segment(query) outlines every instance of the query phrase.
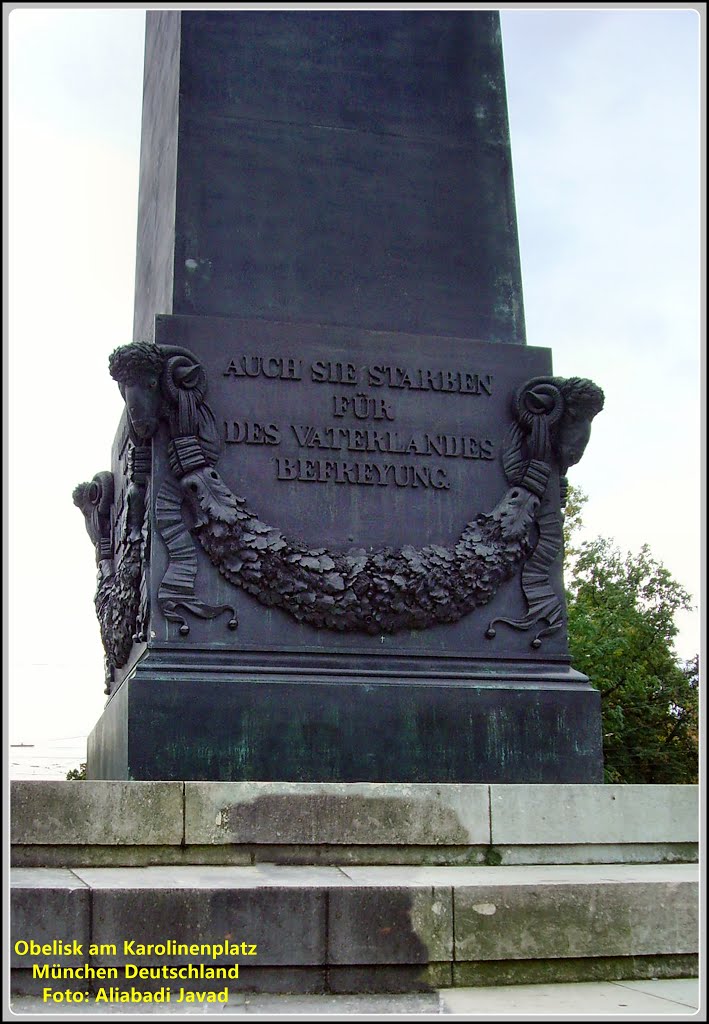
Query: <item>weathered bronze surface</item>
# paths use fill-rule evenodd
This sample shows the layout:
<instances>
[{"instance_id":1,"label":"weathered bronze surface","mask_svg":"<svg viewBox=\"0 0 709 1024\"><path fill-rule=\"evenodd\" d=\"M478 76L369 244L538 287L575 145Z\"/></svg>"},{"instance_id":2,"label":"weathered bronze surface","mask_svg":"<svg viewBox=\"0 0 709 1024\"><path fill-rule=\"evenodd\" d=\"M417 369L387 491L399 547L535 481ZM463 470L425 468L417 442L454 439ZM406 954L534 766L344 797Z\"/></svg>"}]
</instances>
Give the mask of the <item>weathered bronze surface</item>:
<instances>
[{"instance_id":1,"label":"weathered bronze surface","mask_svg":"<svg viewBox=\"0 0 709 1024\"><path fill-rule=\"evenodd\" d=\"M108 363L126 404L109 468L75 490L100 567L96 604L106 656L107 707L88 748L90 777L421 781L594 782L601 779L599 694L569 665L562 572L562 528L567 470L581 458L604 395L591 381L554 377L549 350L524 344L499 32L494 12L158 12L149 14L141 188L135 342L114 350Z\"/></svg>"}]
</instances>

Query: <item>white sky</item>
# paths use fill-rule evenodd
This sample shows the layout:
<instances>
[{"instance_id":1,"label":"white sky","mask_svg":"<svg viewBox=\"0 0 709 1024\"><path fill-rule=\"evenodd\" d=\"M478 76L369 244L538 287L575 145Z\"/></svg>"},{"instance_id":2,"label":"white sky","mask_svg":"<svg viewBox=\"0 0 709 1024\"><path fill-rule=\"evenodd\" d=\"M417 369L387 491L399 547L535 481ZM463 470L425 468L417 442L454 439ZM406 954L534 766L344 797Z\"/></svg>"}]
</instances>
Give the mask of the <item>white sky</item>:
<instances>
[{"instance_id":1,"label":"white sky","mask_svg":"<svg viewBox=\"0 0 709 1024\"><path fill-rule=\"evenodd\" d=\"M589 533L614 537L621 548L636 551L644 543L699 600L702 473L700 469L700 203L699 16L675 3L667 8L505 9L502 18L528 343L552 348L556 374L590 377L606 390L606 409L596 418L589 450L569 478L589 494L585 517ZM9 682L11 742L89 734L104 707L102 651L93 605L96 565L81 515L71 502L72 487L109 465L111 445L123 403L107 369L108 354L131 340L143 57L144 8L14 9L6 25L8 44L8 299L6 362ZM689 658L699 648L699 614L681 616L678 655Z\"/></svg>"}]
</instances>

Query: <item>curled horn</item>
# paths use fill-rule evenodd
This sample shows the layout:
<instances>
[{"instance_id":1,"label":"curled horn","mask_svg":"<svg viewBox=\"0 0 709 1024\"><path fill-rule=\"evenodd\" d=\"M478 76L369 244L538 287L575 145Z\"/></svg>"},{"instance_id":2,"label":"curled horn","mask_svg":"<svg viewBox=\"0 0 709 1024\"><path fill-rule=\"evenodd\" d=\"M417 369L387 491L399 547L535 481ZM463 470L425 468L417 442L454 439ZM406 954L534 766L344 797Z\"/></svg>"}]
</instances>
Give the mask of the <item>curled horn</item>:
<instances>
[{"instance_id":1,"label":"curled horn","mask_svg":"<svg viewBox=\"0 0 709 1024\"><path fill-rule=\"evenodd\" d=\"M564 398L557 384L549 377L536 377L527 382L516 392L514 403L516 417L523 430L528 436L528 443L533 458L548 462L551 456L549 429L560 420L565 408Z\"/></svg>"},{"instance_id":2,"label":"curled horn","mask_svg":"<svg viewBox=\"0 0 709 1024\"><path fill-rule=\"evenodd\" d=\"M111 506L114 499L114 480L112 472L104 471L96 474L89 485L88 496L89 502L96 508L99 515L104 516L109 515Z\"/></svg>"},{"instance_id":3,"label":"curled horn","mask_svg":"<svg viewBox=\"0 0 709 1024\"><path fill-rule=\"evenodd\" d=\"M96 474L91 481L82 483L76 486L72 495L74 504L88 514L90 509L95 509L102 516L108 515L114 498L114 481L113 474L109 471L104 471Z\"/></svg>"},{"instance_id":4,"label":"curled horn","mask_svg":"<svg viewBox=\"0 0 709 1024\"><path fill-rule=\"evenodd\" d=\"M111 509L114 497L114 478L110 470L96 473L91 481L79 484L73 491L73 503L83 512L86 528L92 543L95 547L97 562L104 558L111 558L113 553L111 534Z\"/></svg>"},{"instance_id":5,"label":"curled horn","mask_svg":"<svg viewBox=\"0 0 709 1024\"><path fill-rule=\"evenodd\" d=\"M172 354L168 353L161 381L163 392L172 404L177 404L180 391L192 391L197 401L201 401L206 393L207 381L204 369L192 354L186 353Z\"/></svg>"},{"instance_id":6,"label":"curled horn","mask_svg":"<svg viewBox=\"0 0 709 1024\"><path fill-rule=\"evenodd\" d=\"M193 353L181 348L165 345L161 350L165 358L165 363L161 378L161 390L168 404L172 407L169 416L172 437L198 436L200 432L200 411L207 388L207 378L204 369Z\"/></svg>"}]
</instances>

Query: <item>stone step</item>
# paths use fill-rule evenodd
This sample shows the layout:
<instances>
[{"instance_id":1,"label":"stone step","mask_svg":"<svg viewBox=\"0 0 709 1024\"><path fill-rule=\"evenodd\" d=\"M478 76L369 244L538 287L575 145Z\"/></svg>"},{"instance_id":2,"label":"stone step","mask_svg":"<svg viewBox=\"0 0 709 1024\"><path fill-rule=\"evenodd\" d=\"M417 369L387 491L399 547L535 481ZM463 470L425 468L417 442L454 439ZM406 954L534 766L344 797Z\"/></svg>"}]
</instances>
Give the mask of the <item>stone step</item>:
<instances>
[{"instance_id":1,"label":"stone step","mask_svg":"<svg viewBox=\"0 0 709 1024\"><path fill-rule=\"evenodd\" d=\"M180 988L289 992L401 991L440 986L684 976L696 974L698 942L698 866L687 864L542 865L494 867L297 866L260 864L251 866L188 866L76 868L14 868L11 875L13 988L19 993L40 994L45 989L164 991L171 987L174 999ZM105 971L84 979L44 976L34 968L44 965ZM222 978L200 977L200 966L232 970ZM190 963L198 976L185 977Z\"/></svg>"},{"instance_id":2,"label":"stone step","mask_svg":"<svg viewBox=\"0 0 709 1024\"><path fill-rule=\"evenodd\" d=\"M250 864L261 861L297 864L496 864L652 862L696 861L699 825L698 786L546 785L211 782L16 781L11 785L12 864L27 867L160 864Z\"/></svg>"}]
</instances>

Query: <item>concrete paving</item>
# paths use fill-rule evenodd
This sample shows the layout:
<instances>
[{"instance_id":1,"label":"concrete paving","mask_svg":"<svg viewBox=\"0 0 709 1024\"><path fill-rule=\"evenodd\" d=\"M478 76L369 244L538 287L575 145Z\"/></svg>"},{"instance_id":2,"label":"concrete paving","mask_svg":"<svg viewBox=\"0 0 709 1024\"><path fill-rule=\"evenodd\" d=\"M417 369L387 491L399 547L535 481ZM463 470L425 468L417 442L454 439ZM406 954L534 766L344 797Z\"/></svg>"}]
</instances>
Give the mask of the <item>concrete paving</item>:
<instances>
[{"instance_id":1,"label":"concrete paving","mask_svg":"<svg viewBox=\"0 0 709 1024\"><path fill-rule=\"evenodd\" d=\"M45 1004L40 997L15 997L5 1011L4 1020L15 1016L24 1020L86 1016L95 1019L109 1019L116 1015L132 1015L134 1019L162 1016L194 1015L224 1019L243 1015L264 1019L279 1017L321 1017L335 1019L350 1017L378 1018L388 1016L403 1018L448 1015L470 1019L514 1018L536 1016L546 1020L551 1018L620 1019L631 1016L642 1020L662 1018L706 1020L706 996L697 978L680 979L440 989L427 993L387 995L280 995L231 994L228 1004L189 1006L176 1004L136 1007L129 1004L112 1004L108 1012L94 1003Z\"/></svg>"}]
</instances>

